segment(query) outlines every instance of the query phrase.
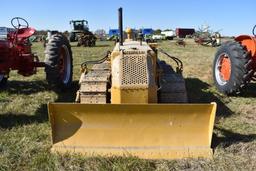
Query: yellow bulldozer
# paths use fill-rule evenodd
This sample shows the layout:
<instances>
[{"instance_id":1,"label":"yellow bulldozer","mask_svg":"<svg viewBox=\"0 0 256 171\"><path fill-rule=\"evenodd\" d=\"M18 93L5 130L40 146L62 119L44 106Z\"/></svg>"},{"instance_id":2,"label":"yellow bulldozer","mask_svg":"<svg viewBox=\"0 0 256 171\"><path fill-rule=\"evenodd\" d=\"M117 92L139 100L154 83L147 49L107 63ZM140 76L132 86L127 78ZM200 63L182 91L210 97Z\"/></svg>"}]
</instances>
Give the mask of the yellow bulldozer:
<instances>
[{"instance_id":1,"label":"yellow bulldozer","mask_svg":"<svg viewBox=\"0 0 256 171\"><path fill-rule=\"evenodd\" d=\"M77 92L76 103L48 103L48 109L52 130L52 151L59 152L71 152L80 153L90 156L135 156L146 159L171 159L196 157L201 157L212 158L212 153L211 144L216 108L216 103L206 104L187 104L187 98L185 82L182 76L182 63L177 58L173 57L159 49L156 44L148 44L142 41L133 41L131 38L131 29L127 29L127 39L123 42L123 34L120 34L119 41L112 52L108 52L106 56L100 60L96 61L89 61L82 64L82 74L80 80L80 88ZM162 52L177 62L177 66L176 70L166 63L158 58L158 52ZM122 15L122 7L119 10L119 27L120 33L123 33ZM90 69L86 68L88 64L93 64Z\"/></svg>"}]
</instances>

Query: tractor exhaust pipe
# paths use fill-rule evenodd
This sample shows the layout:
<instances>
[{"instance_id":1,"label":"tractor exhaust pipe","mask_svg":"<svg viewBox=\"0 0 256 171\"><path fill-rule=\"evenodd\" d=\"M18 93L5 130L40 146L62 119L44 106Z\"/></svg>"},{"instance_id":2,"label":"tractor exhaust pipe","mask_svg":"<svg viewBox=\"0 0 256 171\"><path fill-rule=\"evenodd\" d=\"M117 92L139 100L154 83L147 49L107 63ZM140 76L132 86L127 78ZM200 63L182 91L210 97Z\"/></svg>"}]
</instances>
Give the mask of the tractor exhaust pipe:
<instances>
[{"instance_id":1,"label":"tractor exhaust pipe","mask_svg":"<svg viewBox=\"0 0 256 171\"><path fill-rule=\"evenodd\" d=\"M119 19L118 17L119 25L119 43L122 47L123 43L123 15L122 11L123 11L121 7L118 9L118 13Z\"/></svg>"}]
</instances>

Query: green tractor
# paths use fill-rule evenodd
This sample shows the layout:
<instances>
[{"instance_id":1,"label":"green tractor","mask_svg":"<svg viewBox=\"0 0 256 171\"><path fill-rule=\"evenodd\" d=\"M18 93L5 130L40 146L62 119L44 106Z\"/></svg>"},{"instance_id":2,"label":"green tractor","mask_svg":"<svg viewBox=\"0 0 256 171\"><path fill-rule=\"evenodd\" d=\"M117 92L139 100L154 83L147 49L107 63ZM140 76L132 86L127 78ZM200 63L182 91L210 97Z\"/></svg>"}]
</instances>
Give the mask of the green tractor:
<instances>
[{"instance_id":1,"label":"green tractor","mask_svg":"<svg viewBox=\"0 0 256 171\"><path fill-rule=\"evenodd\" d=\"M95 46L96 42L96 38L93 33L89 31L88 22L89 21L83 20L73 20L69 22L72 28L72 30L69 37L70 42L78 42L77 45L77 46L81 46L90 47Z\"/></svg>"}]
</instances>

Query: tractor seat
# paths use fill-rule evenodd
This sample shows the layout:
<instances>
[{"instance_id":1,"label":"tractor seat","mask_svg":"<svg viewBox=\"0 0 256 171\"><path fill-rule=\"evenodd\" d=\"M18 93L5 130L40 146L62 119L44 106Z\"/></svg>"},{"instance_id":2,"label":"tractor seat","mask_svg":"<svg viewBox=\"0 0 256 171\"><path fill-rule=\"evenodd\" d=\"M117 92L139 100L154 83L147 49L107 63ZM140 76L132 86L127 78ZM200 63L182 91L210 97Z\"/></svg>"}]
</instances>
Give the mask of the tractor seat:
<instances>
[{"instance_id":1,"label":"tractor seat","mask_svg":"<svg viewBox=\"0 0 256 171\"><path fill-rule=\"evenodd\" d=\"M17 34L17 38L27 38L31 36L35 33L36 30L33 28L22 28L18 30Z\"/></svg>"}]
</instances>

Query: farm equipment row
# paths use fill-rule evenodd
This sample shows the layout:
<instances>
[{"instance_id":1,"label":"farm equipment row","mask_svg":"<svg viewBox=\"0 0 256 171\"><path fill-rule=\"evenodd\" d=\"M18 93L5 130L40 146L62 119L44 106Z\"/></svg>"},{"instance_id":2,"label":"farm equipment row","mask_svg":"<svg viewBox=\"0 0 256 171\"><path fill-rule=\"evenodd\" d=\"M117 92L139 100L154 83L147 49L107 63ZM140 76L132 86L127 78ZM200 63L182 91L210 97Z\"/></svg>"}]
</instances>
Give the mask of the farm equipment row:
<instances>
[{"instance_id":1,"label":"farm equipment row","mask_svg":"<svg viewBox=\"0 0 256 171\"><path fill-rule=\"evenodd\" d=\"M150 159L171 159L176 158L201 157L212 158L211 144L216 110L216 103L204 104L188 104L185 82L182 75L183 67L182 61L157 47L157 43L149 43L142 40L137 41L133 40L132 29L126 29L127 40L124 40L123 34L119 34L118 40L112 52L108 52L104 57L96 61L86 61L81 64L80 88L77 90L75 103L48 103L48 112L52 130L52 152L78 152L90 156L98 155L105 156L116 156L130 155ZM17 70L20 75L29 76L36 74L37 67L44 67L47 81L52 85L64 88L69 88L72 82L73 66L73 61L71 47L68 40L63 34L56 32L51 35L46 45L44 62L40 62L38 57L31 50L31 45L28 39L35 33L35 29L30 27L26 20L16 17L11 20L14 29L8 33L5 40L0 40L0 85L5 85L11 70ZM243 35L223 44L216 53L213 70L215 84L222 93L229 94L236 93L247 83L255 78L254 73L256 69L256 47L255 26L253 30L254 36ZM178 65L174 67L160 59L159 55L164 55L174 61ZM79 27L73 30L84 30L86 21L72 21L73 25ZM119 33L123 33L122 7L118 10L119 20ZM86 40L72 33L70 39ZM81 45L86 43L81 41Z\"/></svg>"},{"instance_id":2,"label":"farm equipment row","mask_svg":"<svg viewBox=\"0 0 256 171\"><path fill-rule=\"evenodd\" d=\"M208 32L197 32L199 33L195 33L194 38L194 40L197 44L205 46L209 46L216 47L221 45L221 37L220 33L216 32L211 34Z\"/></svg>"},{"instance_id":3,"label":"farm equipment row","mask_svg":"<svg viewBox=\"0 0 256 171\"><path fill-rule=\"evenodd\" d=\"M112 52L107 53L105 57L98 61L86 61L81 66L83 72L80 79L80 88L77 92L76 103L50 103L48 107L49 117L52 129L52 140L53 146L52 151L67 152L80 152L89 156L96 155L108 156L117 155L132 155L144 158L166 159L190 157L212 157L211 141L216 109L216 104L187 104L187 95L185 82L182 76L183 64L179 59L168 54L162 50L157 48L158 44L132 40L132 30L127 28L127 38L125 42L121 33L119 40ZM27 76L35 74L38 67L44 67L47 81L58 87L68 88L72 81L72 53L69 42L63 34L56 32L51 35L46 45L44 62L40 62L37 56L31 52L31 45L27 39L34 34L35 29L30 27L25 19L15 17L11 22L15 30L9 33L6 40L0 40L0 63L1 85L5 84L11 70L17 70L20 75ZM176 70L158 57L160 52L176 62ZM119 32L123 33L122 9L119 8ZM94 64L90 70L86 65Z\"/></svg>"}]
</instances>

